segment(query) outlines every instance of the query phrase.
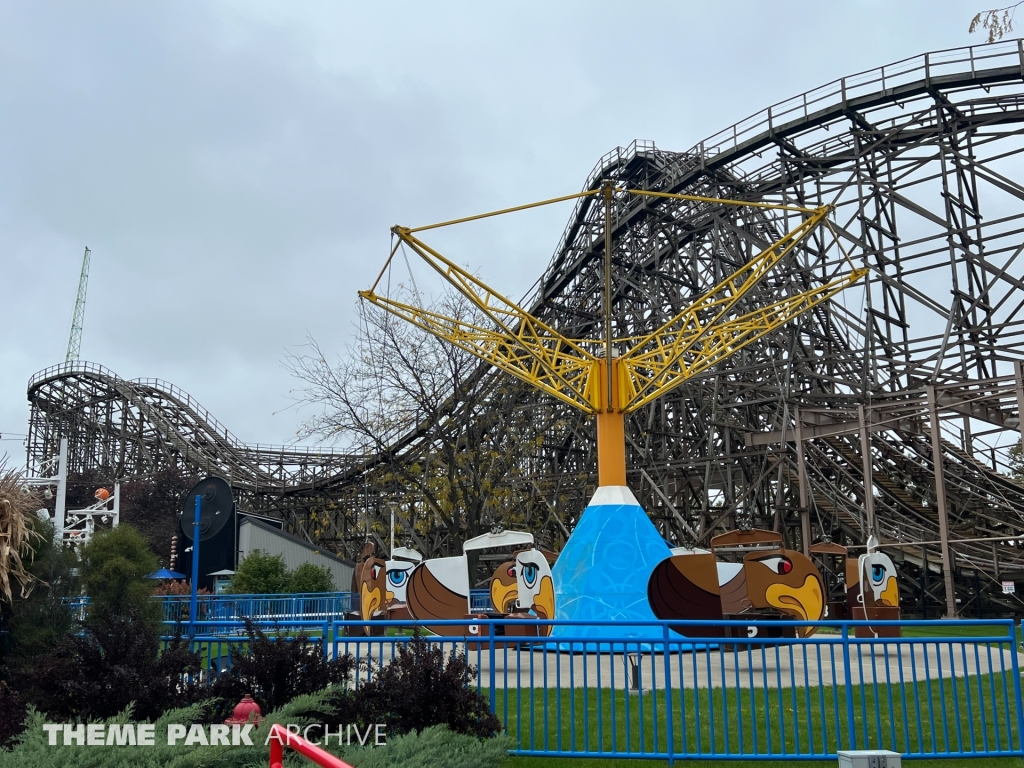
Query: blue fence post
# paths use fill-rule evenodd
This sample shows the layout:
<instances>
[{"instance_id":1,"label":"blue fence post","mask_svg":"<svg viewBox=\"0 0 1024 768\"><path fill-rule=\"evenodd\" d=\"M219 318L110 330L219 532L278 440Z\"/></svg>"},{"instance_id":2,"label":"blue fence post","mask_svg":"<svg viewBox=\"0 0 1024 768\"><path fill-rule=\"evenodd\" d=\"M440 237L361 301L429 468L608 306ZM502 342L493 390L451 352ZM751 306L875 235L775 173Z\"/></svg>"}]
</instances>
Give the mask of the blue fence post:
<instances>
[{"instance_id":1,"label":"blue fence post","mask_svg":"<svg viewBox=\"0 0 1024 768\"><path fill-rule=\"evenodd\" d=\"M664 672L666 725L666 746L668 765L674 766L674 738L672 692L669 641L669 628L667 624L663 624L663 646ZM597 662L600 666L600 657Z\"/></svg>"},{"instance_id":2,"label":"blue fence post","mask_svg":"<svg viewBox=\"0 0 1024 768\"><path fill-rule=\"evenodd\" d=\"M1020 672L1017 654L1016 620L1009 619L1009 628L1010 642L1009 647L1012 666L1013 682L1016 711L1018 743L1016 753L1024 756L1024 712L1022 700L1022 692L1020 678ZM1009 746L1013 749L1012 741Z\"/></svg>"},{"instance_id":3,"label":"blue fence post","mask_svg":"<svg viewBox=\"0 0 1024 768\"><path fill-rule=\"evenodd\" d=\"M491 619L489 623L489 688L490 708L493 713L497 714L496 705L496 674L495 663L496 659L495 644L496 631L494 619Z\"/></svg>"},{"instance_id":4,"label":"blue fence post","mask_svg":"<svg viewBox=\"0 0 1024 768\"><path fill-rule=\"evenodd\" d=\"M503 638L502 659L508 662L508 642L516 643L513 687L509 689L509 669L503 669L503 721L509 728L519 727L520 741L510 750L513 754L663 759L673 766L677 753L674 741L675 722L674 685L679 683L681 743L678 754L681 759L713 756L725 759L793 760L834 758L837 750L871 747L889 724L891 748L908 753L907 757L989 757L1024 756L1024 687L1019 678L1023 666L1013 653L1017 646L1014 621L1004 620L983 622L967 620L964 624L989 628L984 636L951 638L929 635L901 640L858 640L855 632L865 621L829 622L828 626L841 629L841 634L790 640L747 641L746 647L761 647L762 685L755 685L753 655L748 651L750 691L746 698L741 683L738 652L735 686L729 686L721 643L676 636L678 626L685 632L689 622L640 622L649 629L648 641L616 635L615 629L605 629L607 639L598 643L579 632L591 622L551 622L569 633L554 639L498 635L498 629L509 627L508 619L469 618L472 638L437 637L432 641L447 647L476 645L476 681L467 681L479 690L485 683L482 665L488 663L489 708L499 716L497 697L497 640ZM766 646L782 649L815 645L820 685L828 683L832 693L828 708L824 691L819 691L821 717L831 708L836 718L822 722L820 748L815 742L810 717L814 712L810 690L800 700L794 653L789 652L789 676L783 684L787 668L777 651L768 659L763 651ZM244 622L226 619L197 621L192 646L204 655L204 682L213 682L221 668L229 665L228 649L245 640L237 634ZM277 633L321 627L324 654L337 658L343 648L353 647L357 661L367 657L365 652L399 640L364 636L340 638L340 633L349 622L293 618L278 622L260 620L260 627L273 627ZM615 683L616 649L638 650L641 668L648 652L651 657L651 673L656 676L656 653L663 653L663 713L657 710L657 685L650 685L636 698ZM896 713L892 693L888 697L890 718L902 717L905 743L900 743L894 732L896 723L882 723L879 671L870 647L875 643L886 649L884 685L899 686L903 712ZM703 649L709 688L703 700L699 687L693 691L693 708L688 713L687 692L680 642L685 641L693 650L687 665L692 664L694 682L700 683L698 656ZM560 656L549 662L548 653L589 643L597 648L585 651L580 663L569 657L569 689L562 686ZM911 680L905 679L903 649L895 655L899 670L898 683L890 679L888 646L905 644L910 653ZM951 712L941 705L942 687L937 704L918 688L940 682L953 686ZM603 702L610 703L613 727L621 721L625 728L625 744L612 729L610 746L603 741ZM749 698L752 747L740 735L732 739L733 722L743 726L744 700ZM966 653L961 649L964 664L961 677L951 649L955 645L974 646L974 669L970 671ZM589 704L588 665L597 662L596 714ZM957 686L962 679L971 735L965 736ZM1011 648L1010 671L1002 655L994 663L992 654L1009 642ZM624 695L625 720L615 718L616 695ZM917 726L916 739L908 728L911 693ZM563 694L568 695L569 730L563 735ZM827 680L820 650L829 648L831 680ZM694 719L696 748L691 750L687 735L689 719ZM843 706L837 690L845 684L846 728L841 722ZM508 691L519 692L518 708L510 713ZM721 666L721 687L714 686L714 656ZM760 745L760 717L769 737L768 745ZM465 619L438 622L447 626L466 627ZM596 745L590 730L594 713L598 716ZM852 658L854 646L858 651L858 674L853 674ZM273 611L280 611L290 603L280 595ZM610 664L610 687L602 679L605 663ZM980 745L972 721L981 716ZM171 601L187 609L188 596ZM754 620L751 624L758 628L779 628ZM806 745L800 726L806 719L808 725ZM922 621L905 621L902 626L926 626ZM792 706L784 705L784 690L788 688ZM929 718L930 729L922 729L922 714ZM773 718L775 704L768 704L778 694L778 714ZM575 695L583 684L581 710ZM988 661L987 672L978 653L983 651ZM841 679L834 667L840 663L845 666ZM950 669L945 669L944 648L949 654ZM609 627L615 622L592 622L594 626ZM926 653L931 644L937 647L938 655ZM932 744L927 748L922 740L930 733ZM388 622L388 626L408 626L408 622ZM863 656L868 655L871 666L865 671ZM810 688L805 667L802 686ZM837 640L841 646L841 658L834 653ZM735 713L730 705L730 694L735 694ZM1010 635L998 635L997 628L1002 626ZM481 622L487 625L486 635L479 632ZM853 690L855 683L861 687L860 698ZM706 627L712 622L693 623L695 627ZM480 643L488 643L486 659ZM924 652L919 659L915 651L919 646ZM763 712L759 700L759 691L764 697ZM706 731L711 734L710 741L700 735ZM747 623L730 622L728 626L742 626ZM1013 674L1012 688L1005 674ZM582 669L582 681L573 669ZM582 731L582 739L577 738L577 725ZM995 728L994 743L988 729ZM956 745L950 743L955 729ZM786 622L784 626L797 626L796 622ZM932 658L942 663L928 665Z\"/></svg>"},{"instance_id":5,"label":"blue fence post","mask_svg":"<svg viewBox=\"0 0 1024 768\"><path fill-rule=\"evenodd\" d=\"M854 702L849 641L849 624L844 623L842 629L843 657L844 665L845 694L847 709L847 736L848 740L847 749L856 749L856 743L854 715ZM837 735L837 751L838 749L838 733Z\"/></svg>"}]
</instances>

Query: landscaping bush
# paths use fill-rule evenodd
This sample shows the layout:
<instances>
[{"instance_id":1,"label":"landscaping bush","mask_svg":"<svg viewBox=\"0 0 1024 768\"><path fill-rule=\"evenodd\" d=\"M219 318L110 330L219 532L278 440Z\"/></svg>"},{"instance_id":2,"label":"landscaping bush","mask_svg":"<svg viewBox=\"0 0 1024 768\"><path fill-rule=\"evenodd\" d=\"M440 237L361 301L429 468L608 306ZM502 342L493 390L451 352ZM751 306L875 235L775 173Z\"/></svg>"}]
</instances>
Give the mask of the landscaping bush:
<instances>
[{"instance_id":1,"label":"landscaping bush","mask_svg":"<svg viewBox=\"0 0 1024 768\"><path fill-rule=\"evenodd\" d=\"M228 592L236 594L278 594L283 593L288 589L289 577L282 555L273 556L266 554L259 550L254 550L238 564L237 569L230 582Z\"/></svg>"},{"instance_id":2,"label":"landscaping bush","mask_svg":"<svg viewBox=\"0 0 1024 768\"><path fill-rule=\"evenodd\" d=\"M191 582L184 580L167 580L159 583L153 590L153 595L164 596L185 596L191 594ZM198 595L207 595L211 594L209 589L205 588L200 588L196 591Z\"/></svg>"},{"instance_id":3,"label":"landscaping bush","mask_svg":"<svg viewBox=\"0 0 1024 768\"><path fill-rule=\"evenodd\" d=\"M272 723L303 725L320 722L318 714L330 708L328 692L297 697L292 703L269 714L264 724L251 732L252 746L167 746L165 738L168 725L216 722L201 705L166 712L155 721L155 746L63 746L59 736L57 746L49 746L42 726L48 719L38 712L30 711L22 738L10 751L0 750L0 768L52 768L56 766L88 766L100 768L254 768L267 766L268 747L262 744ZM403 736L388 736L387 746L373 747L327 746L328 750L358 768L414 768L440 766L447 768L488 768L506 763L507 738L502 737L481 741L469 736L453 734L444 727L436 727ZM105 725L133 723L133 711L129 709L114 717L103 719ZM293 758L287 764L298 766L310 763Z\"/></svg>"},{"instance_id":4,"label":"landscaping bush","mask_svg":"<svg viewBox=\"0 0 1024 768\"><path fill-rule=\"evenodd\" d=\"M346 685L355 663L350 655L331 660L325 659L322 645L318 642L312 642L304 632L294 637L271 638L247 619L248 647L244 651L237 646L232 646L230 653L231 664L228 670L217 679L211 689L212 695L222 701L226 717L244 694L251 694L264 711L276 710L299 695L314 693L334 684Z\"/></svg>"},{"instance_id":5,"label":"landscaping bush","mask_svg":"<svg viewBox=\"0 0 1024 768\"><path fill-rule=\"evenodd\" d=\"M436 768L440 766L447 768L499 768L507 763L508 738L504 736L482 739L453 732L442 724L425 729L418 733L414 732L388 739L387 747L349 747L338 750L341 757L356 768Z\"/></svg>"},{"instance_id":6,"label":"landscaping bush","mask_svg":"<svg viewBox=\"0 0 1024 768\"><path fill-rule=\"evenodd\" d=\"M398 646L398 653L388 664L377 668L369 682L363 684L353 693L354 709L362 723L385 723L392 734L402 734L414 731L419 732L434 725L446 725L452 732L483 738L495 736L501 731L501 723L490 710L488 700L469 685L475 673L463 654L453 653L447 656L440 646L416 636L410 641ZM340 708L343 702L335 702Z\"/></svg>"},{"instance_id":7,"label":"landscaping bush","mask_svg":"<svg viewBox=\"0 0 1024 768\"><path fill-rule=\"evenodd\" d=\"M307 562L300 565L290 574L288 589L291 593L313 593L332 592L336 591L332 573L328 568Z\"/></svg>"},{"instance_id":8,"label":"landscaping bush","mask_svg":"<svg viewBox=\"0 0 1024 768\"><path fill-rule=\"evenodd\" d=\"M268 594L332 592L337 590L330 569L307 562L300 565L293 571L289 571L281 555L271 555L255 550L240 562L228 588L229 592L235 594Z\"/></svg>"},{"instance_id":9,"label":"landscaping bush","mask_svg":"<svg viewBox=\"0 0 1024 768\"><path fill-rule=\"evenodd\" d=\"M24 729L28 711L26 705L19 695L4 682L0 682L0 748L10 746Z\"/></svg>"},{"instance_id":10,"label":"landscaping bush","mask_svg":"<svg viewBox=\"0 0 1024 768\"><path fill-rule=\"evenodd\" d=\"M134 703L136 713L142 717L155 717L168 708L181 706L210 695L196 685L183 683L198 671L201 660L178 639L160 655L160 606L150 599L153 583L145 577L157 564L142 535L127 525L98 533L82 551L82 580L92 600L83 625L65 620L48 630L35 630L41 637L19 641L20 651L9 655L5 676L26 702L53 717L78 720L112 716ZM45 605L54 614L61 590L52 593ZM42 607L25 616L23 623L47 616ZM51 558L65 558L63 548L52 551Z\"/></svg>"},{"instance_id":11,"label":"landscaping bush","mask_svg":"<svg viewBox=\"0 0 1024 768\"><path fill-rule=\"evenodd\" d=\"M196 683L185 683L199 671L200 660L180 637L173 640L163 654L159 654L159 631L141 616L130 610L124 615L102 612L84 626L80 634L70 633L50 652L26 661L8 670L10 681L26 701L53 718L80 721L89 719L110 717L132 705L139 717L148 718L159 716L161 712L207 698L211 694Z\"/></svg>"},{"instance_id":12,"label":"landscaping bush","mask_svg":"<svg viewBox=\"0 0 1024 768\"><path fill-rule=\"evenodd\" d=\"M223 768L239 768L258 765L257 758L261 756L265 766L267 749L259 739L259 746L234 748L234 755L231 747L202 747L190 748L166 745L165 734L169 723L187 724L208 722L207 713L201 705L188 708L168 711L155 722L156 744L150 747L128 746L63 746L61 737L57 737L57 746L50 746L42 725L53 720L34 710L29 713L20 742L8 751L0 750L0 768L53 768L57 766L88 766L92 768L196 768L203 766ZM130 708L113 717L98 720L106 725L122 725L136 721Z\"/></svg>"}]
</instances>

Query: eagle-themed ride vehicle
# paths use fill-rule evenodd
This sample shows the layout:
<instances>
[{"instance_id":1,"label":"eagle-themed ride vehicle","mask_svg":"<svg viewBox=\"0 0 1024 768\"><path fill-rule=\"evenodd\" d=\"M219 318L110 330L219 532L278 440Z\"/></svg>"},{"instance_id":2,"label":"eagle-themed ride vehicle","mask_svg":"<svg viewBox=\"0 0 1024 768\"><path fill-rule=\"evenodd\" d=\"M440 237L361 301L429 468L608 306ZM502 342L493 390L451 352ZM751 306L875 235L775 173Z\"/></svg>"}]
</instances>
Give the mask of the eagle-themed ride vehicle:
<instances>
[{"instance_id":1,"label":"eagle-themed ride vehicle","mask_svg":"<svg viewBox=\"0 0 1024 768\"><path fill-rule=\"evenodd\" d=\"M847 603L851 619L861 621L897 621L901 618L899 590L895 565L888 555L877 550L879 543L874 535L868 537L866 552L857 558L847 558ZM901 633L898 625L861 626L856 627L856 636L860 638L899 637Z\"/></svg>"},{"instance_id":2,"label":"eagle-themed ride vehicle","mask_svg":"<svg viewBox=\"0 0 1024 768\"><path fill-rule=\"evenodd\" d=\"M358 611L352 612L352 618L363 621L382 620L398 620L411 618L406 603L406 592L409 574L423 559L422 555L414 549L403 547L394 548L388 560L375 557L375 545L367 541L353 575L352 593L358 597ZM360 628L359 633L372 634L383 634L383 630L368 625Z\"/></svg>"},{"instance_id":3,"label":"eagle-themed ride vehicle","mask_svg":"<svg viewBox=\"0 0 1024 768\"><path fill-rule=\"evenodd\" d=\"M781 533L754 529L731 532L712 538L710 551L677 549L654 568L648 583L648 596L652 610L658 618L677 621L770 621L774 619L815 622L827 619L896 620L900 618L898 588L893 560L877 549L877 538L869 537L866 553L858 558L847 557L847 548L832 544L811 545L810 552L819 559L838 557L846 572L841 578L825 580L814 562L799 551L784 548ZM710 624L672 627L677 633L690 637L760 636L764 637L811 636L818 628L811 623L798 627L745 627ZM857 637L898 636L899 626L856 627ZM837 586L845 591L845 602L834 601Z\"/></svg>"},{"instance_id":4,"label":"eagle-themed ride vehicle","mask_svg":"<svg viewBox=\"0 0 1024 768\"><path fill-rule=\"evenodd\" d=\"M877 549L879 545L876 536L870 536L865 547L866 552L858 557L850 557L848 548L829 541L812 544L809 550L824 578L827 598L826 619L866 621L897 621L901 618L899 590L895 566L890 557ZM857 638L900 637L900 626L880 625L857 625L855 631Z\"/></svg>"},{"instance_id":5,"label":"eagle-themed ride vehicle","mask_svg":"<svg viewBox=\"0 0 1024 768\"><path fill-rule=\"evenodd\" d=\"M648 598L655 616L667 620L735 621L750 620L769 621L776 619L816 622L825 617L825 593L822 577L812 561L801 552L784 548L781 533L753 529L730 532L712 538L710 551L675 549L671 556L656 566L648 583ZM672 627L680 634L690 637L718 637L735 636L738 629L746 636L752 636L758 629L719 625ZM761 636L794 636L797 632L791 626L774 631L762 627ZM798 631L801 636L809 636L817 628L810 623Z\"/></svg>"},{"instance_id":6,"label":"eagle-themed ride vehicle","mask_svg":"<svg viewBox=\"0 0 1024 768\"><path fill-rule=\"evenodd\" d=\"M412 619L437 635L463 637L477 634L478 627L473 623L450 625L423 624L430 621L489 618L552 619L555 614L555 597L552 577L547 555L535 547L533 535L525 532L499 531L481 535L465 542L461 556L412 561L411 550L396 548L388 562L371 556L364 557L355 574L355 591L360 597L359 618L366 622L376 619ZM469 559L472 552L496 548L514 548L513 559L500 564L488 581L490 597L495 610L484 613L473 612L470 597ZM548 626L510 625L498 628L499 634L546 635L551 630ZM366 625L366 634L372 634L373 626Z\"/></svg>"}]
</instances>

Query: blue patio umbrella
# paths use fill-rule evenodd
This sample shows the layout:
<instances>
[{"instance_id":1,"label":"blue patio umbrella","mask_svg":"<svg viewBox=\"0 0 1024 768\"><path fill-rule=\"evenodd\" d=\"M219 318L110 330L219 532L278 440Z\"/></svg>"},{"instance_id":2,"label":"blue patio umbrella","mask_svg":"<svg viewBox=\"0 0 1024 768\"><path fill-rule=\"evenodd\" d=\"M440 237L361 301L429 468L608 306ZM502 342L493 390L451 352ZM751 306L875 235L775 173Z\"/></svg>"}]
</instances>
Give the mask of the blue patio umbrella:
<instances>
[{"instance_id":1,"label":"blue patio umbrella","mask_svg":"<svg viewBox=\"0 0 1024 768\"><path fill-rule=\"evenodd\" d=\"M171 579L185 579L186 575L173 571L169 570L166 568L161 568L161 569L148 575L147 578L152 579L164 580Z\"/></svg>"}]
</instances>

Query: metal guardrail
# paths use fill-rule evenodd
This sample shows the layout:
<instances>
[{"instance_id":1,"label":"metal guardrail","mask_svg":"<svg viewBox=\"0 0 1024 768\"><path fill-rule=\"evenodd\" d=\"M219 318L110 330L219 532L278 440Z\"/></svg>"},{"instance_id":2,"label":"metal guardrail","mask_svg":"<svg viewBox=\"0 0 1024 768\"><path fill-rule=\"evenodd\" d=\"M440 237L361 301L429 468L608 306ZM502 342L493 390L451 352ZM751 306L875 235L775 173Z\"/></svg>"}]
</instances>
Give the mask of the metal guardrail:
<instances>
[{"instance_id":1,"label":"metal guardrail","mask_svg":"<svg viewBox=\"0 0 1024 768\"><path fill-rule=\"evenodd\" d=\"M897 92L899 88L920 82L931 83L956 74L976 77L982 73L1002 69L1015 69L1024 76L1024 46L1019 38L992 44L986 44L929 52L841 78L776 104L716 133L698 144L691 152L700 157L710 159L716 155L737 149L758 135L775 130L790 123L807 121L816 113L834 104L844 104L862 97Z\"/></svg>"},{"instance_id":2,"label":"metal guardrail","mask_svg":"<svg viewBox=\"0 0 1024 768\"><path fill-rule=\"evenodd\" d=\"M474 589L470 591L470 613L484 613L495 611L490 595L490 591L487 589Z\"/></svg>"},{"instance_id":3,"label":"metal guardrail","mask_svg":"<svg viewBox=\"0 0 1024 768\"><path fill-rule=\"evenodd\" d=\"M202 621L241 621L246 618L262 622L293 622L303 620L336 621L344 619L351 611L359 609L359 597L350 592L324 593L268 594L231 594L199 595L197 599L197 620ZM163 608L163 621L169 625L189 621L190 595L159 595L151 598L161 603ZM90 601L87 596L71 598L67 600L74 616L80 620L84 619Z\"/></svg>"},{"instance_id":4,"label":"metal guardrail","mask_svg":"<svg viewBox=\"0 0 1024 768\"><path fill-rule=\"evenodd\" d=\"M199 595L197 599L197 621L239 621L248 618L258 621L289 622L300 620L336 621L345 619L346 615L359 609L359 596L351 592L256 595L258 594L233 594ZM151 598L163 604L163 622L170 624L189 621L190 595L160 595ZM470 613L488 613L494 610L488 589L473 589L470 594ZM66 600L76 619L84 620L89 602L87 595Z\"/></svg>"},{"instance_id":5,"label":"metal guardrail","mask_svg":"<svg viewBox=\"0 0 1024 768\"><path fill-rule=\"evenodd\" d=\"M253 454L278 454L288 457L314 457L331 456L346 457L350 455L349 451L333 447L271 444L246 444L238 438L210 412L189 394L176 385L165 380L154 378L123 379L110 369L100 364L79 360L75 360L50 366L32 375L27 386L29 392L41 384L55 378L73 375L85 375L105 380L120 382L130 387L148 389L173 400L196 416L201 422L207 425L211 434L224 441L227 446L237 451Z\"/></svg>"},{"instance_id":6,"label":"metal guardrail","mask_svg":"<svg viewBox=\"0 0 1024 768\"><path fill-rule=\"evenodd\" d=\"M752 151L765 137L784 134L787 130L810 122L819 116L861 100L877 98L900 98L901 91L919 85L940 87L948 80L967 77L981 80L1015 70L1024 79L1024 40L1014 39L999 42L928 52L837 79L763 109L711 135L683 153L662 153L666 161L677 165L676 174L682 177L690 171ZM651 156L659 152L654 142L635 140L625 147L617 147L600 158L588 176L582 190L595 189L613 167L626 165L639 154ZM550 263L555 264L569 246L586 209L592 204L589 197L577 201ZM543 276L522 299L524 306L532 306L541 300ZM987 106L993 110L1000 109L1000 104L993 102Z\"/></svg>"},{"instance_id":7,"label":"metal guardrail","mask_svg":"<svg viewBox=\"0 0 1024 768\"><path fill-rule=\"evenodd\" d=\"M471 623L469 637L427 637L446 652L464 652L475 669L471 683L487 698L512 740L512 752L517 755L665 759L836 759L839 749L888 749L910 757L990 757L1024 755L1024 719L1015 627L1011 620L875 622L874 631L897 625L930 634L922 637L856 637L864 622L823 622L810 638L767 637L767 632L807 626L798 622L636 622L652 636L640 640L618 622L480 620ZM330 658L349 653L359 662L388 663L411 638L409 622L297 622L286 627L294 632L303 628ZM196 637L195 644L213 671L230 662L226 649L244 639L205 634ZM676 634L716 625L729 627L738 637L691 639ZM521 636L512 633L551 624L555 637ZM394 636L353 636L369 624ZM371 674L363 663L354 675L357 686ZM609 634L599 640L588 634L597 626ZM466 622L430 622L431 626L466 626ZM209 623L200 629L224 631L223 624ZM978 636L950 636L953 632L976 631Z\"/></svg>"},{"instance_id":8,"label":"metal guardrail","mask_svg":"<svg viewBox=\"0 0 1024 768\"><path fill-rule=\"evenodd\" d=\"M280 594L255 595L247 594L232 594L202 595L198 596L197 619L203 621L238 620L246 618L261 621L272 621L317 620L332 621L344 619L347 614L358 608L358 597L350 592L330 593ZM153 598L163 603L165 622L189 621L190 595L169 596L157 596Z\"/></svg>"}]
</instances>

